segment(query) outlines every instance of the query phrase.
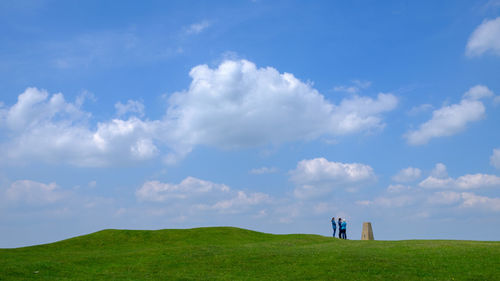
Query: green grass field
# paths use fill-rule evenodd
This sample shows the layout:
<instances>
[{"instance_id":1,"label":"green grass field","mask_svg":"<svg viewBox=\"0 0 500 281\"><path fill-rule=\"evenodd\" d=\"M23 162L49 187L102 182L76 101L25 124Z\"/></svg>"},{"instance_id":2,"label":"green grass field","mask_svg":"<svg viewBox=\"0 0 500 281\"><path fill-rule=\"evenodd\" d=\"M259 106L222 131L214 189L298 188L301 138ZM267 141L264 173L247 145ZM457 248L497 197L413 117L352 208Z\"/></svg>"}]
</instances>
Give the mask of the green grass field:
<instances>
[{"instance_id":1,"label":"green grass field","mask_svg":"<svg viewBox=\"0 0 500 281\"><path fill-rule=\"evenodd\" d=\"M13 249L0 249L0 280L24 280L28 279L47 280L200 280L500 280L500 242L425 240L393 241L349 241L314 235L275 235L228 227L217 227L180 230L141 231L135 230L107 230L50 244Z\"/></svg>"}]
</instances>

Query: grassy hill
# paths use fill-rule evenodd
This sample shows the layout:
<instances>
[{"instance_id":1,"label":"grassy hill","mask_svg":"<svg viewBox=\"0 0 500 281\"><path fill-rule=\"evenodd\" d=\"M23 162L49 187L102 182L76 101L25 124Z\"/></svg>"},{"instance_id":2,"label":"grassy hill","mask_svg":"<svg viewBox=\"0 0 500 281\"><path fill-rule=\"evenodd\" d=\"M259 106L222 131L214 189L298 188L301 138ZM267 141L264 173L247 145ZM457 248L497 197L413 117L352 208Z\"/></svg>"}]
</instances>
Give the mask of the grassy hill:
<instances>
[{"instance_id":1,"label":"grassy hill","mask_svg":"<svg viewBox=\"0 0 500 281\"><path fill-rule=\"evenodd\" d=\"M314 235L274 235L227 227L178 230L140 231L136 230L106 230L50 244L14 249L0 249L0 280L24 280L29 279L48 280L221 280L418 280L500 280L500 242L416 240L404 241L349 241Z\"/></svg>"}]
</instances>

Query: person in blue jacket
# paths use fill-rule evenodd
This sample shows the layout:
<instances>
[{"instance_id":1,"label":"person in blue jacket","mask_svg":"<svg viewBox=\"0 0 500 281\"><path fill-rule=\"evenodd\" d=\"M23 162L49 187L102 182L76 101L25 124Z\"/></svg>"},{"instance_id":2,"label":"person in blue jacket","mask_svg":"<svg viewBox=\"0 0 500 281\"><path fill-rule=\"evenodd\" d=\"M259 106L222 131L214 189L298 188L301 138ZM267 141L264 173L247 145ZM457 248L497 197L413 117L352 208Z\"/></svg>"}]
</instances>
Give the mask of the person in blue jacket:
<instances>
[{"instance_id":1,"label":"person in blue jacket","mask_svg":"<svg viewBox=\"0 0 500 281\"><path fill-rule=\"evenodd\" d=\"M334 217L333 216L331 220L333 231L333 237L335 237L336 231L336 222Z\"/></svg>"},{"instance_id":2,"label":"person in blue jacket","mask_svg":"<svg viewBox=\"0 0 500 281\"><path fill-rule=\"evenodd\" d=\"M342 231L341 233L341 226L342 220L339 216L338 220L339 234L339 239L342 238L341 235Z\"/></svg>"},{"instance_id":3,"label":"person in blue jacket","mask_svg":"<svg viewBox=\"0 0 500 281\"><path fill-rule=\"evenodd\" d=\"M346 224L347 226L346 220L343 220L341 224L340 232L342 233L342 237L343 239L347 239L346 236Z\"/></svg>"}]
</instances>

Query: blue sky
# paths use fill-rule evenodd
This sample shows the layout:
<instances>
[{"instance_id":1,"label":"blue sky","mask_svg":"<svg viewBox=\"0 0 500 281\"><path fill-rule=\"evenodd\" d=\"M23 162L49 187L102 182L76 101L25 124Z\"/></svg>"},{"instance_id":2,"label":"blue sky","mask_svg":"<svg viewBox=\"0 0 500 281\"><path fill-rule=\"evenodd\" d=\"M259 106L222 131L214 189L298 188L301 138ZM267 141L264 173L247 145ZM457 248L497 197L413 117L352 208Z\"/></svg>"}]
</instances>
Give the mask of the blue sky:
<instances>
[{"instance_id":1,"label":"blue sky","mask_svg":"<svg viewBox=\"0 0 500 281\"><path fill-rule=\"evenodd\" d=\"M146 229L181 228L205 226L234 226L272 233L312 233L330 236L330 217L348 218L348 237L359 240L362 222L371 221L376 239L461 239L498 240L500 233L500 1L342 1L149 1L139 4L135 1L108 2L96 1L5 1L0 2L0 243L0 247L14 247L54 241L107 228Z\"/></svg>"}]
</instances>

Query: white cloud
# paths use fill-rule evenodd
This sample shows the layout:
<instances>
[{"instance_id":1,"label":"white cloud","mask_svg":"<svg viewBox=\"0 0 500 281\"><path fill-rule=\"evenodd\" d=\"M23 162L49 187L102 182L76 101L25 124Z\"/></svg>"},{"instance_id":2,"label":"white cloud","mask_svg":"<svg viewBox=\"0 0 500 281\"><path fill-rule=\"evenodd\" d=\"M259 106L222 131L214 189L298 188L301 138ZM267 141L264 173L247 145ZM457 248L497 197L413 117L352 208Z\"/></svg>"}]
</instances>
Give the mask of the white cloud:
<instances>
[{"instance_id":1,"label":"white cloud","mask_svg":"<svg viewBox=\"0 0 500 281\"><path fill-rule=\"evenodd\" d=\"M393 110L397 104L397 99L394 95L379 93L376 100L368 97L355 96L342 100L339 106L336 106L330 117L333 127L330 132L326 131L323 133L337 134L339 135L348 134L375 129L383 128L385 125L382 121L380 115L381 113Z\"/></svg>"},{"instance_id":2,"label":"white cloud","mask_svg":"<svg viewBox=\"0 0 500 281\"><path fill-rule=\"evenodd\" d=\"M86 100L89 100L96 103L97 99L93 93L86 90L83 90L76 98L75 103L74 103L77 108L79 108L84 104Z\"/></svg>"},{"instance_id":3,"label":"white cloud","mask_svg":"<svg viewBox=\"0 0 500 281\"><path fill-rule=\"evenodd\" d=\"M355 163L347 163L331 162L323 158L317 158L309 160L303 160L298 163L296 169L290 171L290 178L297 186L294 191L294 195L299 198L305 198L318 196L329 192L336 188L348 188L357 187L361 184L375 180L375 175L372 168L367 165Z\"/></svg>"},{"instance_id":4,"label":"white cloud","mask_svg":"<svg viewBox=\"0 0 500 281\"><path fill-rule=\"evenodd\" d=\"M97 131L92 134L92 144L97 146L99 150L108 154L112 154L117 157L121 153L125 153L125 155L135 160L141 160L150 158L156 155L157 149L153 142L153 138L156 138L157 131L160 124L157 122L143 121L134 117L132 117L127 120L115 119L105 123L98 123Z\"/></svg>"},{"instance_id":5,"label":"white cloud","mask_svg":"<svg viewBox=\"0 0 500 281\"><path fill-rule=\"evenodd\" d=\"M206 21L202 21L202 22L192 24L186 29L186 33L191 34L198 34L200 33L211 25L210 22Z\"/></svg>"},{"instance_id":6,"label":"white cloud","mask_svg":"<svg viewBox=\"0 0 500 281\"><path fill-rule=\"evenodd\" d=\"M77 107L70 103L66 103L62 94L58 93L53 95L48 99L49 95L46 91L33 88L27 88L23 94L19 95L17 103L8 109L4 117L4 121L8 128L14 131L22 131L43 125L46 122L55 118L68 119L77 122L90 116L88 113L84 113Z\"/></svg>"},{"instance_id":7,"label":"white cloud","mask_svg":"<svg viewBox=\"0 0 500 281\"><path fill-rule=\"evenodd\" d=\"M96 129L91 129L89 123L91 114L83 111L79 108L79 103L66 102L62 94L55 94L51 96L44 90L39 90L35 88L29 88L19 96L17 103L4 111L0 116L0 124L5 124L4 128L8 130L9 141L0 144L0 149L6 160L26 162L39 159L43 162L59 162L68 163L79 166L99 166L126 161L134 161L148 159L156 155L157 149L153 141L160 125L158 121L143 121L135 117L131 117L127 120L116 119L106 122L99 122Z\"/></svg>"},{"instance_id":8,"label":"white cloud","mask_svg":"<svg viewBox=\"0 0 500 281\"><path fill-rule=\"evenodd\" d=\"M430 176L429 177L425 179L421 182L419 184L420 187L427 188L449 188L453 185L454 181L452 178L437 178Z\"/></svg>"},{"instance_id":9,"label":"white cloud","mask_svg":"<svg viewBox=\"0 0 500 281\"><path fill-rule=\"evenodd\" d=\"M447 169L445 165L442 163L438 163L434 166L436 167L431 171L431 176L437 178L441 178L441 179L449 177L448 176Z\"/></svg>"},{"instance_id":10,"label":"white cloud","mask_svg":"<svg viewBox=\"0 0 500 281\"><path fill-rule=\"evenodd\" d=\"M135 144L133 144L130 148L130 153L134 158L139 160L152 158L156 155L158 150L151 139L141 139L137 140Z\"/></svg>"},{"instance_id":11,"label":"white cloud","mask_svg":"<svg viewBox=\"0 0 500 281\"><path fill-rule=\"evenodd\" d=\"M466 96L459 104L455 104L443 107L434 111L431 119L421 125L417 130L410 131L404 135L410 145L423 145L433 138L448 136L451 136L464 130L469 123L481 120L485 115L485 108L482 102L468 98L471 96L476 98L486 93L481 90L477 90L477 86L472 88L465 94Z\"/></svg>"},{"instance_id":12,"label":"white cloud","mask_svg":"<svg viewBox=\"0 0 500 281\"><path fill-rule=\"evenodd\" d=\"M497 186L500 187L500 177L494 175L482 174L469 174L460 177L456 179L456 186L457 186L461 189L475 189L485 187L493 187Z\"/></svg>"},{"instance_id":13,"label":"white cloud","mask_svg":"<svg viewBox=\"0 0 500 281\"><path fill-rule=\"evenodd\" d=\"M461 197L460 193L455 192L451 191L443 191L441 192L436 192L430 196L428 197L427 202L431 203L432 204L443 204L445 205L454 204L460 201Z\"/></svg>"},{"instance_id":14,"label":"white cloud","mask_svg":"<svg viewBox=\"0 0 500 281\"><path fill-rule=\"evenodd\" d=\"M466 190L469 189L475 189L489 187L493 187L500 186L500 177L494 175L482 174L469 174L459 177L455 179L448 177L444 164L439 163L434 170L430 176L419 183L419 187L426 188L445 189L449 188Z\"/></svg>"},{"instance_id":15,"label":"white cloud","mask_svg":"<svg viewBox=\"0 0 500 281\"><path fill-rule=\"evenodd\" d=\"M144 183L136 192L136 196L139 201L146 202L164 202L179 209L204 211L211 210L227 213L234 213L239 212L246 208L270 202L270 198L268 194L257 192L253 193L249 193L239 190L233 190L226 185L203 180L192 177L188 177L178 184L163 183L158 181L149 181Z\"/></svg>"},{"instance_id":16,"label":"white cloud","mask_svg":"<svg viewBox=\"0 0 500 281\"><path fill-rule=\"evenodd\" d=\"M228 186L221 184L217 184L192 177L188 177L178 184L163 183L158 181L149 181L144 183L136 192L137 198L141 201L148 201L163 202L172 199L185 199L190 197L202 195L211 192L229 192L230 188Z\"/></svg>"},{"instance_id":17,"label":"white cloud","mask_svg":"<svg viewBox=\"0 0 500 281\"><path fill-rule=\"evenodd\" d=\"M19 180L12 183L6 191L5 195L7 200L13 202L23 202L31 204L44 204L53 203L64 198L64 194L58 187L56 183L46 184L34 181L28 180Z\"/></svg>"},{"instance_id":18,"label":"white cloud","mask_svg":"<svg viewBox=\"0 0 500 281\"><path fill-rule=\"evenodd\" d=\"M500 186L500 177L494 175L482 174L466 174L468 175L461 176L456 179L450 178L436 178L431 176L422 181L419 186L426 188L445 188L468 189L475 189L487 187L493 187Z\"/></svg>"},{"instance_id":19,"label":"white cloud","mask_svg":"<svg viewBox=\"0 0 500 281\"><path fill-rule=\"evenodd\" d=\"M254 146L270 143L280 143L290 141L315 139L322 135L342 135L382 128L384 124L381 117L382 113L394 109L397 103L396 97L390 94L379 94L377 98L355 96L342 100L339 106L331 103L310 85L302 82L289 73L280 73L272 67L258 68L251 62L244 60L228 60L220 64L215 70L205 65L195 66L190 73L192 80L189 89L172 95L167 115L173 129L172 134L175 143L183 139L182 147L188 152L192 146L199 144L227 148Z\"/></svg>"},{"instance_id":20,"label":"white cloud","mask_svg":"<svg viewBox=\"0 0 500 281\"><path fill-rule=\"evenodd\" d=\"M118 116L122 116L128 113L135 113L139 115L137 116L144 116L144 107L143 103L138 101L132 100L128 100L126 104L122 104L121 102L117 102L115 105L116 113Z\"/></svg>"},{"instance_id":21,"label":"white cloud","mask_svg":"<svg viewBox=\"0 0 500 281\"><path fill-rule=\"evenodd\" d=\"M500 169L500 148L496 149L494 149L493 152L492 156L490 157L490 161L491 165L492 165L498 169Z\"/></svg>"},{"instance_id":22,"label":"white cloud","mask_svg":"<svg viewBox=\"0 0 500 281\"><path fill-rule=\"evenodd\" d=\"M397 182L410 182L416 180L421 177L421 170L417 168L409 167L405 169L403 169L393 176L392 179L393 180Z\"/></svg>"},{"instance_id":23,"label":"white cloud","mask_svg":"<svg viewBox=\"0 0 500 281\"><path fill-rule=\"evenodd\" d=\"M428 198L428 202L434 204L450 205L458 203L460 208L469 208L480 209L497 212L500 211L500 198L489 198L491 197L477 195L473 193L467 192L463 192L459 193L457 192L448 191L444 192L437 192L432 195Z\"/></svg>"},{"instance_id":24,"label":"white cloud","mask_svg":"<svg viewBox=\"0 0 500 281\"><path fill-rule=\"evenodd\" d=\"M467 193L465 192L461 194L461 195L463 199L462 207L473 208L481 208L486 209L492 211L500 211L500 198L491 198L484 196L480 196L473 193Z\"/></svg>"},{"instance_id":25,"label":"white cloud","mask_svg":"<svg viewBox=\"0 0 500 281\"><path fill-rule=\"evenodd\" d=\"M80 98L74 103L65 101L63 95L59 93L51 96L44 90L29 88L19 96L16 105L0 108L0 129L5 129L8 137L0 145L0 151L9 161L28 162L35 161L72 164L79 166L100 166L151 159L161 153L159 146L164 148L165 161L171 163L179 160L199 145L226 148L236 148L314 139L324 136L336 136L369 131L384 128L382 114L395 108L397 104L397 98L390 94L380 94L375 98L354 95L342 101L337 105L330 102L309 84L302 82L289 73L280 73L272 67L258 68L251 62L244 60L227 60L214 69L204 65L195 66L190 73L192 81L188 90L175 93L170 97L166 115L160 120L140 119L144 112L143 104L129 99L126 104L116 103L118 118L93 124L92 115L80 108L83 102ZM119 117L129 112L138 114L124 119Z\"/></svg>"},{"instance_id":26,"label":"white cloud","mask_svg":"<svg viewBox=\"0 0 500 281\"><path fill-rule=\"evenodd\" d=\"M476 85L468 90L463 96L465 98L474 100L478 100L484 98L489 98L494 96L494 94L488 87L481 85Z\"/></svg>"},{"instance_id":27,"label":"white cloud","mask_svg":"<svg viewBox=\"0 0 500 281\"><path fill-rule=\"evenodd\" d=\"M485 53L490 53L496 55L500 55L500 17L490 20L486 20L474 30L467 43L466 50L466 54L471 57L483 55Z\"/></svg>"}]
</instances>

